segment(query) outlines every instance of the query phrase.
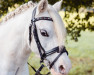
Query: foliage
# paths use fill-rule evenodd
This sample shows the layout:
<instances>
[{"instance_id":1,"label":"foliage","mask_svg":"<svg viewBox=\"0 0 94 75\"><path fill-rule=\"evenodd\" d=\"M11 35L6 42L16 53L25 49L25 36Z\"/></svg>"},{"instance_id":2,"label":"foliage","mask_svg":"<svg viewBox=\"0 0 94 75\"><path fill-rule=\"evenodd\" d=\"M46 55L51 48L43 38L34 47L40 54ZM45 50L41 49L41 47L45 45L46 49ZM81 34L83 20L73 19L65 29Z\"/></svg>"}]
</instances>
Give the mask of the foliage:
<instances>
[{"instance_id":1,"label":"foliage","mask_svg":"<svg viewBox=\"0 0 94 75\"><path fill-rule=\"evenodd\" d=\"M78 37L80 37L80 33L82 30L85 31L87 29L91 31L93 31L94 29L94 20L92 23L89 21L90 17L94 16L94 10L93 12L89 12L91 11L85 13L85 17L84 18L80 18L80 13L79 15L80 8L88 9L86 8L90 9L93 8L94 4L94 0L64 0L62 4L62 8L64 9L65 13L65 14L64 18L68 26L66 27L67 29L68 34L72 37L70 38L76 41L78 41ZM30 1L28 0L0 0L0 16L1 16L6 13L8 12L8 7L15 7L15 4L20 4L20 5L24 3ZM75 12L78 14L74 17L75 21L72 21L74 20L68 21L68 20L70 17L70 13L74 13ZM50 4L53 4L59 0L53 0L55 1L51 0L48 0ZM38 2L40 0L31 0L34 2ZM77 21L78 23L77 24L74 22ZM88 23L83 22L85 21Z\"/></svg>"},{"instance_id":2,"label":"foliage","mask_svg":"<svg viewBox=\"0 0 94 75\"><path fill-rule=\"evenodd\" d=\"M85 17L81 18L80 16L82 16L80 14L82 13L77 13L76 11L77 15L74 17L75 18L69 21L68 22L68 18L70 18L70 16L71 16L69 12L67 12L69 13L65 12L65 17L64 18L66 22L68 25L66 28L67 28L67 31L69 35L70 35L72 40L78 41L78 37L82 36L81 35L80 33L83 29L83 31L87 30L94 31L94 19L92 23L90 20L90 18L93 17L94 17L94 16L90 16L93 14L88 12L83 14L85 14Z\"/></svg>"},{"instance_id":3,"label":"foliage","mask_svg":"<svg viewBox=\"0 0 94 75\"><path fill-rule=\"evenodd\" d=\"M65 23L66 27L69 37L70 35L72 40L75 39L73 40L78 41L78 37L82 36L81 35L80 33L83 29L83 31L88 30L93 31L94 29L94 19L93 21L94 17L94 16L90 17L88 17L88 13L83 12L85 13L79 13L75 12L75 13L64 12L60 12L60 14L62 18L66 24ZM63 15L63 13L64 13L64 14Z\"/></svg>"},{"instance_id":4,"label":"foliage","mask_svg":"<svg viewBox=\"0 0 94 75\"><path fill-rule=\"evenodd\" d=\"M77 11L78 12L80 7L93 7L94 1L94 0L76 0L78 1L72 0L64 0L62 4L62 7L65 8L66 11L71 11L69 12ZM29 1L31 0L0 0L0 15L1 15L7 12L8 11L8 7L11 7L15 5L13 4L21 4ZM48 0L50 4L53 4L59 0L53 0L55 1L51 0ZM37 2L41 0L32 0L33 2Z\"/></svg>"}]
</instances>

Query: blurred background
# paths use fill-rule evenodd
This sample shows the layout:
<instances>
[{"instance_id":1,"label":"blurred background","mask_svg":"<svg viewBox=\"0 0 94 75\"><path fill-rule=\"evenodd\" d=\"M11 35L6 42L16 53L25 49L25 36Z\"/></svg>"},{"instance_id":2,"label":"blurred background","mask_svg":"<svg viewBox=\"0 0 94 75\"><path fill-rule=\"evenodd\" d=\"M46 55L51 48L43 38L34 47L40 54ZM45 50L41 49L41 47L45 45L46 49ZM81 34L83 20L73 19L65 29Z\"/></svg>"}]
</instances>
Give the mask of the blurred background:
<instances>
[{"instance_id":1,"label":"blurred background","mask_svg":"<svg viewBox=\"0 0 94 75\"><path fill-rule=\"evenodd\" d=\"M59 13L62 18L62 19L64 22L67 30L66 47L69 53L69 56L71 60L72 64L72 68L69 74L70 75L94 75L94 31L93 33L94 29L94 0L64 0L62 4L62 7L60 12ZM31 0L1 0L0 1L0 21L2 21L3 17L8 13L14 10L21 5ZM40 66L39 59L34 53L32 53L28 60L29 63L37 69ZM51 3L52 5L56 2L60 0L48 0L50 5ZM34 75L34 71L32 70L30 66L29 65L30 75ZM43 68L45 69L41 72L43 73L47 73L48 71L48 69L47 68ZM34 2L39 2L39 0L32 0Z\"/></svg>"}]
</instances>

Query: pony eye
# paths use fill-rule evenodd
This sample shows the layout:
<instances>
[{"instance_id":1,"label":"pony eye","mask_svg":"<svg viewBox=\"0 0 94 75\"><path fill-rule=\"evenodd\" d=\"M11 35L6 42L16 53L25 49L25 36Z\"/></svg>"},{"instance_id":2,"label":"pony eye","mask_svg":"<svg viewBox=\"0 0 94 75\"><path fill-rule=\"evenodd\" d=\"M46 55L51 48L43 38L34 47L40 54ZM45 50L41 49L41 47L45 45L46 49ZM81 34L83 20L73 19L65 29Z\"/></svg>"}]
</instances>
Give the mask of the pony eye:
<instances>
[{"instance_id":1,"label":"pony eye","mask_svg":"<svg viewBox=\"0 0 94 75\"><path fill-rule=\"evenodd\" d=\"M42 36L49 37L49 36L46 30L41 29L40 32Z\"/></svg>"}]
</instances>

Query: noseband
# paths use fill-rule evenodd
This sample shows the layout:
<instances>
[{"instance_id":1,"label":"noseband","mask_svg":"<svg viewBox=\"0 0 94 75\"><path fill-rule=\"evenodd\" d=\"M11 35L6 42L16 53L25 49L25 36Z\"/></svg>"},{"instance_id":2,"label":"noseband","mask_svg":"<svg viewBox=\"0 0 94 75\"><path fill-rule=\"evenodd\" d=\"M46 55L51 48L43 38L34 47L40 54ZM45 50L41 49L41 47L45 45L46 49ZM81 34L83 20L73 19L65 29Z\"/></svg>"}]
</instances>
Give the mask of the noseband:
<instances>
[{"instance_id":1,"label":"noseband","mask_svg":"<svg viewBox=\"0 0 94 75\"><path fill-rule=\"evenodd\" d=\"M32 14L32 18L31 23L29 27L29 42L31 45L31 37L33 33L34 37L37 47L38 48L41 60L40 62L45 62L43 61L47 59L45 58L55 53L59 53L59 54L54 60L50 65L49 63L49 69L53 68L52 67L58 59L63 53L67 53L68 56L68 53L66 49L65 48L64 46L63 48L60 52L59 50L59 46L56 47L48 51L45 50L42 46L38 36L36 24L36 21L44 20L51 21L53 22L52 18L48 17L41 17L35 18L36 10L37 7L35 7ZM37 71L31 66L36 73L35 75L43 75L41 74L40 73L40 72L44 66L43 63L41 66ZM48 72L48 74L49 74L49 73Z\"/></svg>"}]
</instances>

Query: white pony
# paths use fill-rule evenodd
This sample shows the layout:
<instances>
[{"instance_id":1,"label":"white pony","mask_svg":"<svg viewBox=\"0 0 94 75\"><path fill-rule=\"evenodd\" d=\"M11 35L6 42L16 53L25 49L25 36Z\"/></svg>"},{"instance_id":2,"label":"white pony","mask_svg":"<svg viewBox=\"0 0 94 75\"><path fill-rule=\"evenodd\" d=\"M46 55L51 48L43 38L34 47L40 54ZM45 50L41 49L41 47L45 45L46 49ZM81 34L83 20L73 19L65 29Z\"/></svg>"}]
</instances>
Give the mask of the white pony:
<instances>
[{"instance_id":1,"label":"white pony","mask_svg":"<svg viewBox=\"0 0 94 75\"><path fill-rule=\"evenodd\" d=\"M36 12L36 16L34 17L43 17L43 16L47 17L51 17L53 19L53 23L52 21L48 21L44 20L38 21L36 23L38 33L40 41L42 45L45 49L45 50L49 50L57 46L59 46L60 49L62 45L63 47L66 35L66 31L63 23L61 18L58 13L58 12L60 9L62 1L60 1L54 4L53 6L49 5L47 0L42 0L38 3L40 4L35 4L31 2L31 1L23 5L22 5L14 11L10 13L5 17L0 25L0 75L29 75L29 72L27 62L29 56L31 52L35 52L38 56L39 55L38 48L37 48L35 40L33 35L32 34L31 41L31 46L29 43L29 26L31 22L32 13L35 7L37 6ZM63 53L55 63L51 70L52 75L64 75L68 74L69 71L71 67L71 63L66 53ZM54 60L59 53L55 53L45 58L48 59L51 63ZM43 36L40 31L41 30L48 35L49 35L49 37ZM45 63L47 66L47 62L45 59Z\"/></svg>"}]
</instances>

